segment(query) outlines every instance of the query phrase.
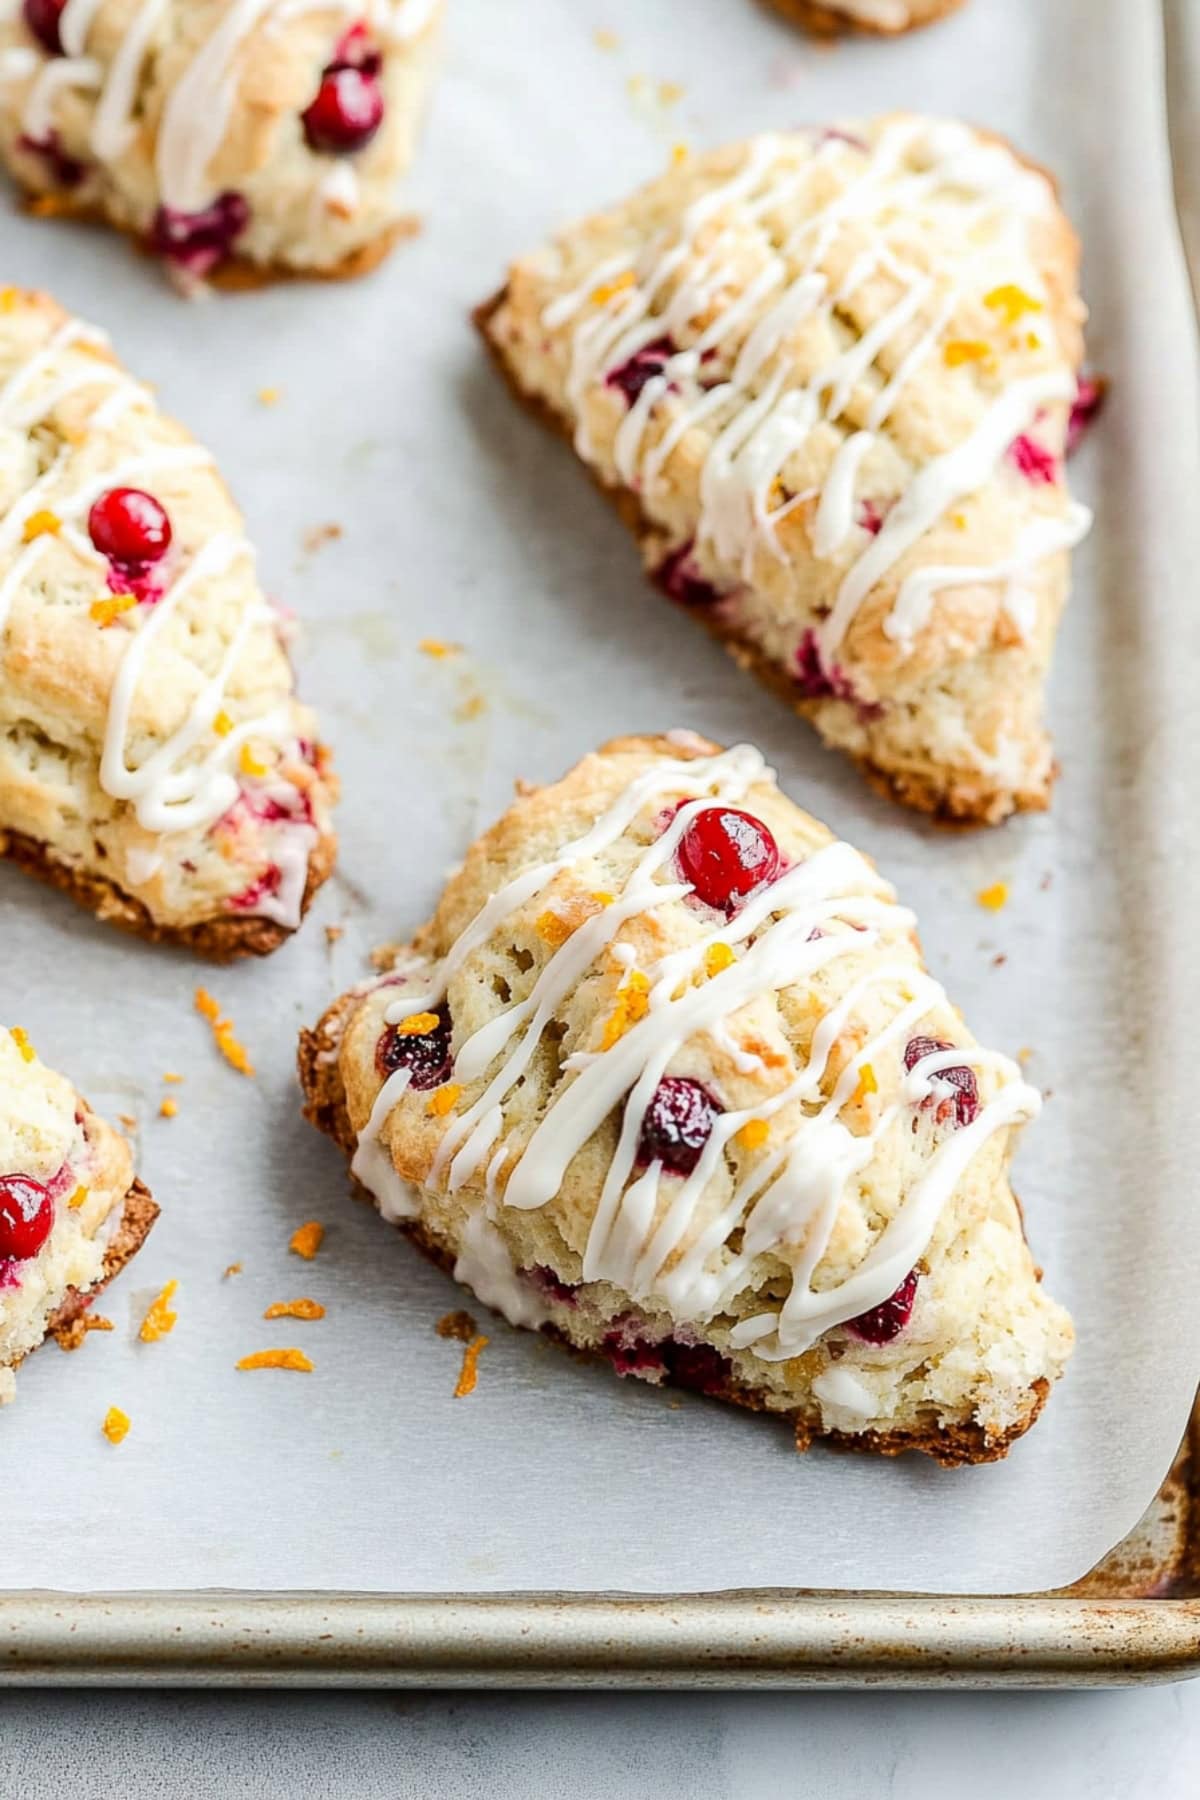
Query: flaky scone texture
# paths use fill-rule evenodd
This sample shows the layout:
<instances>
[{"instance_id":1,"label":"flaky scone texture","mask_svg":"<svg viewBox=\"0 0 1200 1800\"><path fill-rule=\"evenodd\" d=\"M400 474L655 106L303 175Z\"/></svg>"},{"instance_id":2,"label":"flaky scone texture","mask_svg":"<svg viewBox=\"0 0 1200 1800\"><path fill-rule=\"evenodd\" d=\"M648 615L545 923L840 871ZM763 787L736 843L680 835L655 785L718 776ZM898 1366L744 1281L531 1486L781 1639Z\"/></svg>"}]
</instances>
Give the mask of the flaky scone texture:
<instances>
[{"instance_id":1,"label":"flaky scone texture","mask_svg":"<svg viewBox=\"0 0 1200 1800\"><path fill-rule=\"evenodd\" d=\"M370 269L411 222L398 211L398 186L411 161L435 58L442 0L363 0L359 7L317 0L66 0L53 49L19 5L0 18L0 156L46 214L101 215L164 256L183 287L240 273L351 275ZM327 77L349 66L355 107L362 75L382 112L378 126L360 146L351 133L340 144L306 128L306 117Z\"/></svg>"},{"instance_id":2,"label":"flaky scone texture","mask_svg":"<svg viewBox=\"0 0 1200 1800\"><path fill-rule=\"evenodd\" d=\"M1071 1350L1070 1319L1041 1289L1006 1172L1014 1127L1039 1104L1008 1059L980 1049L923 965L912 919L868 862L781 794L756 750L724 751L684 733L614 742L547 788L527 791L469 850L432 918L384 978L342 997L300 1047L307 1114L353 1154L353 1171L379 1207L488 1304L651 1381L673 1380L790 1418L801 1448L817 1437L888 1453L916 1447L947 1463L993 1459L1030 1425ZM709 900L692 852L727 830L764 877L733 904Z\"/></svg>"},{"instance_id":3,"label":"flaky scone texture","mask_svg":"<svg viewBox=\"0 0 1200 1800\"><path fill-rule=\"evenodd\" d=\"M24 1033L0 1027L0 1176L22 1176L39 1184L52 1197L54 1216L49 1234L35 1256L0 1261L0 1406L15 1397L15 1368L57 1324L69 1322L140 1246L158 1213L148 1193L135 1180L128 1144L106 1122L93 1113L68 1080L42 1064Z\"/></svg>"},{"instance_id":4,"label":"flaky scone texture","mask_svg":"<svg viewBox=\"0 0 1200 1800\"><path fill-rule=\"evenodd\" d=\"M173 938L220 957L271 950L289 934L334 859L331 810L335 786L310 713L295 698L282 618L263 596L238 512L210 456L116 362L103 335L70 317L46 295L0 289L0 853L69 891L98 914L150 937ZM148 496L169 521L170 545L158 559L136 567L113 560L93 541L92 509L126 486Z\"/></svg>"},{"instance_id":5,"label":"flaky scone texture","mask_svg":"<svg viewBox=\"0 0 1200 1800\"><path fill-rule=\"evenodd\" d=\"M963 4L963 0L764 0L764 4L817 36L831 36L850 31L884 35L896 35L943 18Z\"/></svg>"},{"instance_id":6,"label":"flaky scone texture","mask_svg":"<svg viewBox=\"0 0 1200 1800\"><path fill-rule=\"evenodd\" d=\"M1090 520L1068 497L1062 463L1082 344L1076 243L1047 179L1001 143L954 122L902 115L830 129L775 134L693 159L685 156L623 206L582 221L512 267L505 290L477 315L488 342L520 396L557 425L633 527L656 582L883 786L907 803L964 820L991 822L1047 803L1054 763L1042 720L1044 680L1068 583L1068 553Z\"/></svg>"}]
</instances>

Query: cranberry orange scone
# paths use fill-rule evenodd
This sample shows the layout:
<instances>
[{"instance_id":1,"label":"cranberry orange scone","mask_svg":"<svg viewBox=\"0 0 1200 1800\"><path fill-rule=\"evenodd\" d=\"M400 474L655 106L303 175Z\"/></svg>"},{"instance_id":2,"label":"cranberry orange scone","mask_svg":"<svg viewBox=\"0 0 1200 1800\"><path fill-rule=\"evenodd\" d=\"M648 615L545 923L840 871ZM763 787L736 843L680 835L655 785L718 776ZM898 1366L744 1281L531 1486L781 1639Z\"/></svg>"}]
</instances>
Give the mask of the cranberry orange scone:
<instances>
[{"instance_id":1,"label":"cranberry orange scone","mask_svg":"<svg viewBox=\"0 0 1200 1800\"><path fill-rule=\"evenodd\" d=\"M814 34L828 37L848 30L885 35L896 35L943 18L963 4L963 0L765 0L768 6Z\"/></svg>"},{"instance_id":2,"label":"cranberry orange scone","mask_svg":"<svg viewBox=\"0 0 1200 1800\"><path fill-rule=\"evenodd\" d=\"M549 788L524 792L451 878L434 918L385 977L345 996L301 1042L307 1114L353 1154L353 1171L380 1209L488 1304L651 1381L671 1380L791 1419L800 1448L818 1437L889 1453L919 1448L946 1464L995 1459L1031 1424L1071 1350L1071 1322L1041 1289L1006 1172L1013 1130L1040 1102L1008 1059L978 1047L923 965L911 917L866 859L782 796L758 752L746 745L725 753L688 733L613 742Z\"/></svg>"},{"instance_id":3,"label":"cranberry orange scone","mask_svg":"<svg viewBox=\"0 0 1200 1800\"><path fill-rule=\"evenodd\" d=\"M299 924L305 905L332 867L335 845L329 818L335 788L308 712L298 704L279 619L256 582L253 551L212 458L114 361L103 335L69 316L44 295L0 289L0 852L66 889L102 916L150 937L177 940L219 958L270 951Z\"/></svg>"},{"instance_id":4,"label":"cranberry orange scone","mask_svg":"<svg viewBox=\"0 0 1200 1800\"><path fill-rule=\"evenodd\" d=\"M185 288L219 271L353 275L374 266L406 225L396 211L396 187L411 158L431 70L442 0L5 0L0 19L0 153L16 177L50 212L102 214L164 257Z\"/></svg>"},{"instance_id":5,"label":"cranberry orange scone","mask_svg":"<svg viewBox=\"0 0 1200 1800\"><path fill-rule=\"evenodd\" d=\"M0 1028L0 1406L14 1398L14 1368L54 1330L72 1323L141 1246L159 1211L146 1189L135 1179L128 1145L107 1123L94 1114L68 1081L41 1064L22 1030Z\"/></svg>"},{"instance_id":6,"label":"cranberry orange scone","mask_svg":"<svg viewBox=\"0 0 1200 1800\"><path fill-rule=\"evenodd\" d=\"M878 782L907 804L985 822L1047 803L1054 765L1041 718L1044 681L1068 581L1068 550L1086 531L1090 515L1067 497L1062 458L1082 347L1075 241L1047 180L1002 145L959 124L903 115L838 130L777 134L676 165L623 207L582 222L512 269L506 289L479 316L488 341L519 394L573 437L576 450L632 523L656 581Z\"/></svg>"}]
</instances>

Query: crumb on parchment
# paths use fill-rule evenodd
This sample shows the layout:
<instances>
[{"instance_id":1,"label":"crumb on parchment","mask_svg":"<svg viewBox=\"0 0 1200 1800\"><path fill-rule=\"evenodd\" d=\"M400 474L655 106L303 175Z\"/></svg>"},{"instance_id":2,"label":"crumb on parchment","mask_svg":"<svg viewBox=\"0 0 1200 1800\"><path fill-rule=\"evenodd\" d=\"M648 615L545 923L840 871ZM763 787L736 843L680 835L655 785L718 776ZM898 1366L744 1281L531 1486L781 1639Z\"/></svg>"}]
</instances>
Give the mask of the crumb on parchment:
<instances>
[{"instance_id":1,"label":"crumb on parchment","mask_svg":"<svg viewBox=\"0 0 1200 1800\"><path fill-rule=\"evenodd\" d=\"M460 1309L448 1313L438 1320L435 1326L436 1334L443 1338L456 1340L467 1343L477 1335L477 1325L473 1316L465 1310Z\"/></svg>"},{"instance_id":2,"label":"crumb on parchment","mask_svg":"<svg viewBox=\"0 0 1200 1800\"><path fill-rule=\"evenodd\" d=\"M313 1260L320 1250L325 1234L325 1227L317 1221L309 1221L296 1228L289 1241L289 1251L308 1261Z\"/></svg>"}]
</instances>

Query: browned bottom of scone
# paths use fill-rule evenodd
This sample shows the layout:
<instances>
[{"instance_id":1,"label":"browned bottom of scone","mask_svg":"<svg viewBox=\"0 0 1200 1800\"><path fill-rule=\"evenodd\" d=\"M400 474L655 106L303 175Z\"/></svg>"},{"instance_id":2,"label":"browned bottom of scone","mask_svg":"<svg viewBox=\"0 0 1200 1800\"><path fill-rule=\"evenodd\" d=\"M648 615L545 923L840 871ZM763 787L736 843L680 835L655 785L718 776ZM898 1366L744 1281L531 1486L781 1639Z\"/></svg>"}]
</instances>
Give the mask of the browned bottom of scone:
<instances>
[{"instance_id":1,"label":"browned bottom of scone","mask_svg":"<svg viewBox=\"0 0 1200 1800\"><path fill-rule=\"evenodd\" d=\"M159 1215L160 1210L149 1191L136 1177L124 1200L121 1217L107 1247L100 1276L87 1290L68 1289L64 1300L48 1320L43 1344L52 1337L61 1338L87 1311L99 1295L140 1250ZM18 1358L12 1367L18 1367L23 1358Z\"/></svg>"},{"instance_id":2,"label":"browned bottom of scone","mask_svg":"<svg viewBox=\"0 0 1200 1800\"><path fill-rule=\"evenodd\" d=\"M293 934L290 928L259 916L226 914L182 928L155 922L145 905L105 877L61 861L44 844L15 832L0 831L0 857L14 862L26 872L63 891L102 921L152 942L181 946L216 962L230 962L244 957L269 955ZM309 861L308 877L301 905L301 919L332 870L336 859L337 839L331 832L321 837Z\"/></svg>"},{"instance_id":3,"label":"browned bottom of scone","mask_svg":"<svg viewBox=\"0 0 1200 1800\"><path fill-rule=\"evenodd\" d=\"M992 1435L974 1422L882 1433L819 1432L799 1413L788 1414L767 1407L760 1393L732 1379L704 1386L704 1396L784 1420L791 1426L797 1451L804 1452L817 1443L833 1449L896 1456L912 1451L922 1453L946 1468L1003 1460L1012 1444L1033 1425L1048 1395L1050 1385L1043 1379L1032 1384L1036 1402L1026 1416L1001 1435ZM357 1147L357 1137L350 1120L337 1060L339 1040L356 999L350 994L332 1005L314 1028L301 1031L298 1053L298 1071L304 1096L303 1115L351 1157ZM455 1257L423 1228L419 1219L401 1222L398 1227L443 1273L452 1274ZM553 1323L541 1326L542 1334L588 1361L607 1360L571 1342ZM669 1374L662 1385L684 1385L671 1383ZM371 1200L365 1189L359 1190L363 1198Z\"/></svg>"},{"instance_id":4,"label":"browned bottom of scone","mask_svg":"<svg viewBox=\"0 0 1200 1800\"><path fill-rule=\"evenodd\" d=\"M370 273L383 262L400 239L417 235L423 226L419 216L409 215L396 220L373 239L326 268L299 268L286 264L261 264L235 255L205 277L206 284L227 292L256 290L279 282L303 280L337 281L355 279ZM89 224L118 231L152 260L170 265L168 261L151 250L140 233L114 223L100 207L78 203L59 193L26 192L21 203L22 209L32 216Z\"/></svg>"},{"instance_id":5,"label":"browned bottom of scone","mask_svg":"<svg viewBox=\"0 0 1200 1800\"><path fill-rule=\"evenodd\" d=\"M1048 809L1053 777L1046 790L1023 791L1014 795L999 792L983 777L971 780L961 773L950 785L939 785L917 772L884 768L869 757L854 756L835 746L827 746L852 762L876 791L942 823L963 826L998 824L1015 811L1039 811ZM787 673L725 619L700 607L681 609L705 628L730 656L800 717L812 722L822 704L800 697ZM503 288L472 312L472 318L492 359L516 400L528 413L569 443L573 437L569 422L543 399L524 390L488 330L492 317L506 300L507 288ZM631 490L608 484L593 468L588 470L594 486L612 504L639 544L662 537Z\"/></svg>"},{"instance_id":6,"label":"browned bottom of scone","mask_svg":"<svg viewBox=\"0 0 1200 1800\"><path fill-rule=\"evenodd\" d=\"M885 21L855 18L818 0L761 0L762 4L813 35L826 38L836 37L851 32L873 35L895 36L945 17L963 4L965 0L925 0L925 4L913 8L916 14L902 24L890 24Z\"/></svg>"}]
</instances>

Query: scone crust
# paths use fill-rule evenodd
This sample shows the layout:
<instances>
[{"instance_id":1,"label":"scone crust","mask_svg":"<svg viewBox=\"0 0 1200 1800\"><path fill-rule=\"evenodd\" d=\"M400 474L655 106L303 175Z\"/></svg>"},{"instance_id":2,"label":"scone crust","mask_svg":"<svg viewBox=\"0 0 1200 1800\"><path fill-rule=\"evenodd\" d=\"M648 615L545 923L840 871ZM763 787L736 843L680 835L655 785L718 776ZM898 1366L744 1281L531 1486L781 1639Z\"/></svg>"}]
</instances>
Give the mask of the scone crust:
<instances>
[{"instance_id":1,"label":"scone crust","mask_svg":"<svg viewBox=\"0 0 1200 1800\"><path fill-rule=\"evenodd\" d=\"M894 36L940 20L958 9L965 0L908 0L898 8L895 23L879 11L875 16L835 3L822 5L819 0L761 0L767 7L815 36L827 38L854 32L871 35Z\"/></svg>"},{"instance_id":2,"label":"scone crust","mask_svg":"<svg viewBox=\"0 0 1200 1800\"><path fill-rule=\"evenodd\" d=\"M241 517L212 459L119 365L103 338L42 294L6 288L0 295L0 373L27 409L4 433L16 465L0 513L24 526L0 550L5 587L0 630L0 854L70 894L99 916L154 940L178 942L219 958L267 953L294 931L336 859L332 811L338 788L312 714L299 703L280 623L258 585ZM87 509L111 469L115 487L130 470L163 501L173 535L148 603L120 593L119 572L89 542ZM176 820L164 797L196 770L198 802ZM123 686L127 658L139 657L131 683ZM117 775L104 772L114 745ZM120 772L132 740L133 769ZM209 695L211 723L199 713Z\"/></svg>"},{"instance_id":3,"label":"scone crust","mask_svg":"<svg viewBox=\"0 0 1200 1800\"><path fill-rule=\"evenodd\" d=\"M993 1400L943 1405L930 1397L939 1391L936 1379L926 1398L906 1406L894 1398L885 1405L896 1418L891 1428L842 1429L839 1417L829 1418L805 1384L835 1367L853 1371L852 1351L843 1345L829 1352L822 1338L796 1362L767 1364L730 1348L730 1338L718 1335L716 1347L723 1353L723 1372L719 1380L705 1382L706 1393L790 1419L799 1449L819 1440L889 1455L916 1448L947 1465L997 1459L1034 1422L1070 1344L1070 1327L1063 1313L1039 1295L1037 1274L1025 1246L1020 1215L1003 1170L1007 1153L1002 1143L975 1152L987 1161L971 1179L969 1211L945 1226L953 1259L970 1255L970 1237L959 1238L962 1217L980 1217L987 1250L975 1248L980 1270L994 1254L1014 1286L1012 1325L1000 1325L995 1288L979 1288L989 1322L978 1327L983 1345L992 1344L997 1359L1024 1358L1029 1377ZM516 806L472 847L460 876L453 878L435 918L398 957L396 971L407 971L417 961L433 965L472 917L475 899L481 901L529 862L518 854L523 841L533 846L529 854L535 863L553 855L555 843L572 836L576 822L592 818L612 799L616 774L643 771L657 758L699 755L705 747L700 739L682 751L676 741L647 738L618 740L547 790L523 790ZM383 1085L374 1053L384 1006L398 993L395 987L370 984L339 999L300 1041L299 1068L306 1117L352 1156L363 1143L362 1134ZM394 1170L420 1196L420 1212L407 1217L373 1197L387 1218L400 1226L439 1267L452 1269L470 1232L471 1208L484 1205L480 1194L470 1198L471 1176L466 1176L466 1226L437 1185L427 1186L439 1135L419 1106L403 1109L400 1102L387 1116L387 1141ZM558 1216L546 1226L529 1224L541 1215L504 1206L492 1216L502 1226L516 1268L545 1267L560 1282L579 1283L574 1255L564 1258L553 1246L572 1241L572 1210L586 1193L596 1194L610 1152L589 1141L586 1179L579 1177L572 1162L559 1197L544 1210ZM640 1317L649 1337L664 1319L654 1300L639 1302L644 1310L630 1314L630 1296L608 1285L616 1277L601 1275L596 1290L608 1318ZM730 1107L758 1104L730 1098L737 1086L728 1063L707 1064L689 1044L688 1054L701 1059L683 1065ZM960 1368L964 1339L919 1337L911 1352L938 1362L949 1353L946 1370ZM576 1349L597 1349L570 1329L571 1317L561 1313L541 1321L541 1328ZM521 918L496 926L500 939L524 946L530 941ZM920 1028L950 1039L949 1016L935 1010ZM805 822L810 852L828 841L813 821ZM469 1037L488 1015L473 1009L463 1030ZM410 980L420 989L425 967L417 974L398 973L403 1011L403 983ZM551 907L571 909L570 887L549 901ZM869 1178L876 1204L888 1178L874 1173ZM594 1041L577 1034L573 1023L564 1050ZM769 1036L761 1020L749 1041L763 1047ZM938 1309L952 1304L948 1291L935 1283ZM463 990L454 990L449 1016L456 1019ZM749 800L759 811L765 790L754 788ZM509 964L485 960L481 967L499 970ZM678 941L666 925L665 949ZM757 1296L750 1294L744 1304L753 1312ZM533 1118L542 1117L532 1090ZM778 832L780 814L772 814L771 825ZM713 1342L708 1327L700 1327L707 1343ZM669 1359L662 1379L673 1379ZM597 871L590 868L585 880L597 879ZM480 1073L481 1088L491 1078ZM596 1061L593 1048L584 1061Z\"/></svg>"},{"instance_id":4,"label":"scone crust","mask_svg":"<svg viewBox=\"0 0 1200 1800\"><path fill-rule=\"evenodd\" d=\"M1074 541L1068 496L1035 473L1027 495L993 476L969 502L942 519L864 596L838 644L832 669L815 682L800 653L823 633L846 565L811 543L815 487L799 493L806 482L834 481L825 457L833 420L823 420L782 465L783 489L799 512L777 527L777 550L751 530L738 574L713 542L691 543L706 504L698 497L718 433L737 410L705 423L706 389L728 377L706 375L698 402L660 397L644 413L646 375L634 373L638 400L622 418L612 372L574 388L573 333L592 329L593 316L574 302L564 333L549 311L586 291L588 264L603 272L646 242L657 223L666 241L684 206L738 169L734 150L755 155L754 144L681 165L617 208L568 228L549 247L516 263L505 286L474 312L475 323L511 389L530 411L575 443L583 463L638 539L648 573L671 594L678 559L694 560L712 598L683 607L745 666L884 790L909 805L963 823L996 823L1014 811L1045 809L1057 770L1040 716L1042 687L1067 583L1066 555L1055 551L1019 579L1035 610L1019 627L1010 616L999 548L1019 530L1024 505L1034 526ZM967 136L1043 185L1031 234L1043 299L1034 304L1046 375L1072 382L1082 355L1082 305L1075 290L1079 247L1044 171L989 132ZM900 444L921 444L911 467L922 472L931 447L962 440L962 425L942 434L930 406L961 407L957 364L943 372L927 348L893 407ZM945 561L957 579L937 584L912 638L897 643L888 614L902 584ZM964 359L994 354L980 336L994 318L989 297L960 300L941 328L949 350ZM1063 400L1038 412L1038 429L1061 455L1069 406ZM839 430L861 436L875 387L852 395ZM723 316L715 301L672 340L685 350ZM778 295L778 287L737 322L730 358ZM633 467L654 477L629 480L621 439L634 426L641 433ZM891 414L863 467L881 469L891 451ZM623 278L599 282L586 305L611 308ZM1009 375L1029 352L1016 334L1008 338ZM758 246L748 236L739 281L748 284ZM899 117L870 123L871 140L910 121ZM1013 284L995 283L1023 305L1029 297ZM987 564L972 585L956 571ZM734 285L729 313L750 296ZM731 231L743 228L736 206L730 206ZM896 362L913 346L901 337ZM831 134L851 138L866 125Z\"/></svg>"}]
</instances>

